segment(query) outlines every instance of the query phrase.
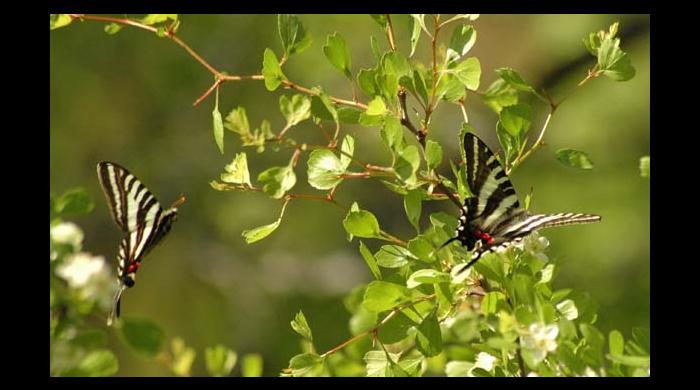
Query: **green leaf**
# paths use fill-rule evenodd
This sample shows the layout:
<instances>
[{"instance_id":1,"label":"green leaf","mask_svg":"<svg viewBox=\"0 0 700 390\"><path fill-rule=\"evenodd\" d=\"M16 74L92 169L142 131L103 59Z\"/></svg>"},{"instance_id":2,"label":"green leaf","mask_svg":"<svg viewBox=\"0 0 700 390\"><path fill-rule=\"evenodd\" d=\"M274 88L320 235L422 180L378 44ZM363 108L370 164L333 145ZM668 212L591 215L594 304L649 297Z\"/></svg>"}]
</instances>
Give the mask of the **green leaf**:
<instances>
[{"instance_id":1,"label":"green leaf","mask_svg":"<svg viewBox=\"0 0 700 390\"><path fill-rule=\"evenodd\" d=\"M227 116L224 123L224 127L242 136L250 136L250 128L245 108L240 106L230 111Z\"/></svg>"},{"instance_id":2,"label":"green leaf","mask_svg":"<svg viewBox=\"0 0 700 390\"><path fill-rule=\"evenodd\" d=\"M163 330L152 321L143 319L139 319L123 318L120 329L120 333L125 343L129 345L138 352L148 356L153 357L161 351L165 338L165 334Z\"/></svg>"},{"instance_id":3,"label":"green leaf","mask_svg":"<svg viewBox=\"0 0 700 390\"><path fill-rule=\"evenodd\" d=\"M397 245L383 245L375 255L378 265L387 268L399 268L409 263L409 260L415 260L415 258L407 249Z\"/></svg>"},{"instance_id":4,"label":"green leaf","mask_svg":"<svg viewBox=\"0 0 700 390\"><path fill-rule=\"evenodd\" d=\"M379 329L377 336L380 342L387 344L392 344L405 339L410 328L416 324L403 314L403 313L399 312L381 327Z\"/></svg>"},{"instance_id":5,"label":"green leaf","mask_svg":"<svg viewBox=\"0 0 700 390\"><path fill-rule=\"evenodd\" d=\"M256 353L251 353L243 356L241 368L243 378L244 377L261 377L263 370L263 360L261 355Z\"/></svg>"},{"instance_id":6,"label":"green leaf","mask_svg":"<svg viewBox=\"0 0 700 390\"><path fill-rule=\"evenodd\" d=\"M611 355L623 355L624 351L624 338L621 332L614 330L609 333L609 350Z\"/></svg>"},{"instance_id":7,"label":"green leaf","mask_svg":"<svg viewBox=\"0 0 700 390\"><path fill-rule=\"evenodd\" d=\"M358 124L360 116L363 112L354 108L346 107L342 107L337 109L338 120L342 123L349 124Z\"/></svg>"},{"instance_id":8,"label":"green leaf","mask_svg":"<svg viewBox=\"0 0 700 390\"><path fill-rule=\"evenodd\" d=\"M433 169L437 168L441 164L443 157L443 152L442 148L439 143L431 140L427 140L425 149L426 159L427 164L429 169Z\"/></svg>"},{"instance_id":9,"label":"green leaf","mask_svg":"<svg viewBox=\"0 0 700 390\"><path fill-rule=\"evenodd\" d=\"M574 301L570 299L566 299L556 305L557 310L568 320L572 321L578 318L579 313Z\"/></svg>"},{"instance_id":10,"label":"green leaf","mask_svg":"<svg viewBox=\"0 0 700 390\"><path fill-rule=\"evenodd\" d=\"M408 242L407 247L411 253L419 259L426 262L432 262L435 260L434 253L435 249L428 239L423 236L418 236Z\"/></svg>"},{"instance_id":11,"label":"green leaf","mask_svg":"<svg viewBox=\"0 0 700 390\"><path fill-rule=\"evenodd\" d=\"M120 31L123 27L122 25L115 23L111 23L107 25L104 28L105 33L110 34L108 35L113 35Z\"/></svg>"},{"instance_id":12,"label":"green leaf","mask_svg":"<svg viewBox=\"0 0 700 390\"><path fill-rule=\"evenodd\" d=\"M632 329L632 338L637 345L639 345L648 355L650 352L650 332L648 328L636 327Z\"/></svg>"},{"instance_id":13,"label":"green leaf","mask_svg":"<svg viewBox=\"0 0 700 390\"><path fill-rule=\"evenodd\" d=\"M424 356L429 357L436 356L442 352L442 340L440 328L438 321L436 312L434 311L427 315L418 327L416 335L416 346L419 352L421 352Z\"/></svg>"},{"instance_id":14,"label":"green leaf","mask_svg":"<svg viewBox=\"0 0 700 390\"><path fill-rule=\"evenodd\" d=\"M509 106L518 103L518 98L517 91L501 78L499 78L489 86L482 96L484 103L497 113L500 113L503 107Z\"/></svg>"},{"instance_id":15,"label":"green leaf","mask_svg":"<svg viewBox=\"0 0 700 390\"><path fill-rule=\"evenodd\" d=\"M60 28L68 25L74 20L67 14L50 14L50 30L52 30Z\"/></svg>"},{"instance_id":16,"label":"green leaf","mask_svg":"<svg viewBox=\"0 0 700 390\"><path fill-rule=\"evenodd\" d=\"M196 356L196 353L194 349L186 346L183 339L178 337L173 339L171 343L171 346L173 358L170 367L173 372L174 373L179 376L191 376L191 368Z\"/></svg>"},{"instance_id":17,"label":"green leaf","mask_svg":"<svg viewBox=\"0 0 700 390\"><path fill-rule=\"evenodd\" d=\"M449 274L432 269L423 269L416 271L410 275L407 281L407 287L412 289L422 284L449 283L450 281L450 276Z\"/></svg>"},{"instance_id":18,"label":"green leaf","mask_svg":"<svg viewBox=\"0 0 700 390\"><path fill-rule=\"evenodd\" d=\"M62 375L67 376L96 377L109 376L115 374L119 369L118 361L114 353L106 349L100 349L91 351L81 359L77 366L62 373Z\"/></svg>"},{"instance_id":19,"label":"green leaf","mask_svg":"<svg viewBox=\"0 0 700 390\"><path fill-rule=\"evenodd\" d=\"M422 205L422 192L418 189L415 189L408 191L404 198L404 208L409 221L415 228L417 232L420 232L420 220Z\"/></svg>"},{"instance_id":20,"label":"green leaf","mask_svg":"<svg viewBox=\"0 0 700 390\"><path fill-rule=\"evenodd\" d=\"M560 149L556 151L556 157L558 161L564 165L585 170L589 170L594 167L593 163L585 152L579 151L572 149Z\"/></svg>"},{"instance_id":21,"label":"green leaf","mask_svg":"<svg viewBox=\"0 0 700 390\"><path fill-rule=\"evenodd\" d=\"M554 274L555 266L554 264L547 264L541 271L541 279L536 283L546 284L544 283L549 283L552 279Z\"/></svg>"},{"instance_id":22,"label":"green leaf","mask_svg":"<svg viewBox=\"0 0 700 390\"><path fill-rule=\"evenodd\" d=\"M412 57L419 41L421 30L421 25L415 17L411 17L409 20L409 29L411 32L410 45L411 43L411 51L409 57Z\"/></svg>"},{"instance_id":23,"label":"green leaf","mask_svg":"<svg viewBox=\"0 0 700 390\"><path fill-rule=\"evenodd\" d=\"M530 106L524 103L504 107L500 113L499 122L508 133L513 137L522 140L530 129L532 115Z\"/></svg>"},{"instance_id":24,"label":"green leaf","mask_svg":"<svg viewBox=\"0 0 700 390\"><path fill-rule=\"evenodd\" d=\"M446 54L447 63L450 64L456 61L467 53L473 46L476 40L477 35L475 29L470 25L461 25L454 29L450 41Z\"/></svg>"},{"instance_id":25,"label":"green leaf","mask_svg":"<svg viewBox=\"0 0 700 390\"><path fill-rule=\"evenodd\" d=\"M627 81L634 77L636 72L631 63L631 60L628 54L624 52L619 48L620 42L620 38L614 38L614 34L610 34L601 41L600 46L597 51L598 63L598 69L606 76L616 81Z\"/></svg>"},{"instance_id":26,"label":"green leaf","mask_svg":"<svg viewBox=\"0 0 700 390\"><path fill-rule=\"evenodd\" d=\"M313 341L312 332L304 315L301 309L296 315L294 319L290 323L293 330L309 341Z\"/></svg>"},{"instance_id":27,"label":"green leaf","mask_svg":"<svg viewBox=\"0 0 700 390\"><path fill-rule=\"evenodd\" d=\"M148 25L152 25L164 22L170 19L170 20L177 21L179 15L175 14L148 14L140 21L144 24Z\"/></svg>"},{"instance_id":28,"label":"green leaf","mask_svg":"<svg viewBox=\"0 0 700 390\"><path fill-rule=\"evenodd\" d=\"M379 313L383 311L390 310L404 302L409 300L408 290L406 287L393 283L382 281L371 281L367 287L363 300L362 305L366 310Z\"/></svg>"},{"instance_id":29,"label":"green leaf","mask_svg":"<svg viewBox=\"0 0 700 390\"><path fill-rule=\"evenodd\" d=\"M276 199L283 198L284 194L294 186L296 182L296 177L294 171L291 166L281 166L277 167L271 167L259 174L257 180L263 184L263 192Z\"/></svg>"},{"instance_id":30,"label":"green leaf","mask_svg":"<svg viewBox=\"0 0 700 390\"><path fill-rule=\"evenodd\" d=\"M264 78L265 86L268 91L273 91L277 89L282 82L282 81L287 80L281 69L279 62L274 52L267 47L264 52L263 65L262 73Z\"/></svg>"},{"instance_id":31,"label":"green leaf","mask_svg":"<svg viewBox=\"0 0 700 390\"><path fill-rule=\"evenodd\" d=\"M650 176L650 156L644 156L640 158L639 166L640 172L640 176L644 178L649 178Z\"/></svg>"},{"instance_id":32,"label":"green leaf","mask_svg":"<svg viewBox=\"0 0 700 390\"><path fill-rule=\"evenodd\" d=\"M437 87L438 91L436 94L443 99L450 102L455 103L463 99L466 95L465 87L461 80L456 77L445 77L440 83Z\"/></svg>"},{"instance_id":33,"label":"green leaf","mask_svg":"<svg viewBox=\"0 0 700 390\"><path fill-rule=\"evenodd\" d=\"M380 96L376 96L373 100L369 102L368 107L366 110L366 115L376 116L384 114L387 110L383 100Z\"/></svg>"},{"instance_id":34,"label":"green leaf","mask_svg":"<svg viewBox=\"0 0 700 390\"><path fill-rule=\"evenodd\" d=\"M425 78L423 77L423 73L417 70L415 70L413 74L413 83L417 94L426 105L428 101L428 90L426 86Z\"/></svg>"},{"instance_id":35,"label":"green leaf","mask_svg":"<svg viewBox=\"0 0 700 390\"><path fill-rule=\"evenodd\" d=\"M429 30L428 30L426 25L425 24L425 14L410 14L410 15L414 20L421 28L427 34L432 37Z\"/></svg>"},{"instance_id":36,"label":"green leaf","mask_svg":"<svg viewBox=\"0 0 700 390\"><path fill-rule=\"evenodd\" d=\"M407 58L400 52L396 51L391 51L384 54L380 62L381 62L383 71L388 74L390 73L394 74L398 78L405 76L410 76L412 73L411 65Z\"/></svg>"},{"instance_id":37,"label":"green leaf","mask_svg":"<svg viewBox=\"0 0 700 390\"><path fill-rule=\"evenodd\" d=\"M375 279L379 280L383 279L375 257L362 241L360 241L360 245L359 249L362 256L365 261L370 269Z\"/></svg>"},{"instance_id":38,"label":"green leaf","mask_svg":"<svg viewBox=\"0 0 700 390\"><path fill-rule=\"evenodd\" d=\"M496 73L507 83L512 87L518 90L532 93L537 95L537 93L532 86L531 86L514 70L507 67L496 69Z\"/></svg>"},{"instance_id":39,"label":"green leaf","mask_svg":"<svg viewBox=\"0 0 700 390\"><path fill-rule=\"evenodd\" d=\"M361 69L357 76L357 81L358 85L363 92L369 97L373 97L380 94L379 90L379 86L377 85L376 78L377 73L376 69Z\"/></svg>"},{"instance_id":40,"label":"green leaf","mask_svg":"<svg viewBox=\"0 0 700 390\"><path fill-rule=\"evenodd\" d=\"M244 237L247 244L251 244L260 240L266 237L276 230L279 226L281 222L281 218L276 221L270 224L254 228L255 229L245 230L242 232L242 236Z\"/></svg>"},{"instance_id":41,"label":"green leaf","mask_svg":"<svg viewBox=\"0 0 700 390\"><path fill-rule=\"evenodd\" d=\"M475 57L470 57L460 63L455 67L453 71L456 76L463 84L466 88L475 91L477 90L480 82L481 70L480 64L479 60Z\"/></svg>"},{"instance_id":42,"label":"green leaf","mask_svg":"<svg viewBox=\"0 0 700 390\"><path fill-rule=\"evenodd\" d=\"M502 310L507 308L507 304L506 297L503 293L496 291L494 292L488 292L484 297L481 303L481 312L486 315L491 314L495 314Z\"/></svg>"},{"instance_id":43,"label":"green leaf","mask_svg":"<svg viewBox=\"0 0 700 390\"><path fill-rule=\"evenodd\" d=\"M520 148L521 144L521 139L513 136L505 129L500 121L497 123L497 127L496 131L499 142L504 152L505 157L505 161L510 161L513 156L517 153Z\"/></svg>"},{"instance_id":44,"label":"green leaf","mask_svg":"<svg viewBox=\"0 0 700 390\"><path fill-rule=\"evenodd\" d=\"M383 126L380 131L380 135L385 146L386 146L392 151L397 154L401 152L405 143L404 140L402 126L398 118L392 115L387 115Z\"/></svg>"},{"instance_id":45,"label":"green leaf","mask_svg":"<svg viewBox=\"0 0 700 390\"><path fill-rule=\"evenodd\" d=\"M294 15L282 14L278 14L278 30L284 51L287 56L297 53L300 53L311 45L312 41L311 35L306 31L298 17Z\"/></svg>"},{"instance_id":46,"label":"green leaf","mask_svg":"<svg viewBox=\"0 0 700 390\"><path fill-rule=\"evenodd\" d=\"M342 161L331 151L327 149L317 149L312 151L307 162L308 166L307 172L309 184L315 188L320 189L329 189L335 187L343 180L341 176L345 171L345 167Z\"/></svg>"},{"instance_id":47,"label":"green leaf","mask_svg":"<svg viewBox=\"0 0 700 390\"><path fill-rule=\"evenodd\" d=\"M290 361L289 366L294 377L307 376L313 376L321 371L323 359L319 355L312 353L305 353L294 356Z\"/></svg>"},{"instance_id":48,"label":"green leaf","mask_svg":"<svg viewBox=\"0 0 700 390\"><path fill-rule=\"evenodd\" d=\"M350 80L352 80L351 67L351 55L346 42L337 31L333 34L328 36L326 41L326 45L323 46L323 51L327 59L328 59L332 66L341 72Z\"/></svg>"},{"instance_id":49,"label":"green leaf","mask_svg":"<svg viewBox=\"0 0 700 390\"><path fill-rule=\"evenodd\" d=\"M306 95L296 94L290 99L285 95L280 96L280 101L279 101L281 113L285 116L287 122L286 127L294 126L300 122L309 118L311 114L310 110L311 106L311 101Z\"/></svg>"},{"instance_id":50,"label":"green leaf","mask_svg":"<svg viewBox=\"0 0 700 390\"><path fill-rule=\"evenodd\" d=\"M352 161L352 157L354 153L355 139L348 133L343 139L341 146L341 151L343 152L340 156L340 162L343 170L347 170L348 167Z\"/></svg>"},{"instance_id":51,"label":"green leaf","mask_svg":"<svg viewBox=\"0 0 700 390\"><path fill-rule=\"evenodd\" d=\"M205 350L205 358L207 371L212 376L228 376L231 372L235 365L237 360L237 356L236 352L222 345L217 345L214 347L207 347Z\"/></svg>"},{"instance_id":52,"label":"green leaf","mask_svg":"<svg viewBox=\"0 0 700 390\"><path fill-rule=\"evenodd\" d=\"M607 355L608 358L614 362L619 363L623 365L635 367L648 367L650 364L650 356L639 356L617 355Z\"/></svg>"},{"instance_id":53,"label":"green leaf","mask_svg":"<svg viewBox=\"0 0 700 390\"><path fill-rule=\"evenodd\" d=\"M366 365L367 377L383 377L410 376L401 366L396 364L399 359L400 354L388 353L388 354L382 351L370 351L365 354L364 358Z\"/></svg>"},{"instance_id":54,"label":"green leaf","mask_svg":"<svg viewBox=\"0 0 700 390\"><path fill-rule=\"evenodd\" d=\"M228 183L235 184L247 185L248 187L252 187L247 161L247 157L245 152L241 153L237 153L231 163L225 166L225 171L227 172L221 174L221 181Z\"/></svg>"},{"instance_id":55,"label":"green leaf","mask_svg":"<svg viewBox=\"0 0 700 390\"><path fill-rule=\"evenodd\" d=\"M377 62L380 62L381 58L381 51L379 47L379 45L376 38L372 35L371 37L370 35L370 44L372 52L374 57Z\"/></svg>"},{"instance_id":56,"label":"green leaf","mask_svg":"<svg viewBox=\"0 0 700 390\"><path fill-rule=\"evenodd\" d=\"M471 362L461 361L448 361L445 367L445 372L448 377L465 377L469 376L474 365L475 364Z\"/></svg>"},{"instance_id":57,"label":"green leaf","mask_svg":"<svg viewBox=\"0 0 700 390\"><path fill-rule=\"evenodd\" d=\"M414 184L416 180L416 176L415 175L420 165L420 155L418 149L415 145L410 145L403 149L400 153L394 168L399 178L401 178L405 183Z\"/></svg>"},{"instance_id":58,"label":"green leaf","mask_svg":"<svg viewBox=\"0 0 700 390\"><path fill-rule=\"evenodd\" d=\"M587 343L597 351L602 352L604 344L605 338L603 334L597 329L594 326L586 324L580 324L579 328Z\"/></svg>"},{"instance_id":59,"label":"green leaf","mask_svg":"<svg viewBox=\"0 0 700 390\"><path fill-rule=\"evenodd\" d=\"M213 127L214 137L221 154L224 154L224 130L222 116L218 109L218 91L217 96L215 108L212 112L213 122Z\"/></svg>"},{"instance_id":60,"label":"green leaf","mask_svg":"<svg viewBox=\"0 0 700 390\"><path fill-rule=\"evenodd\" d=\"M66 191L56 202L55 208L59 213L77 215L89 213L93 210L94 206L95 205L83 187L78 187Z\"/></svg>"},{"instance_id":61,"label":"green leaf","mask_svg":"<svg viewBox=\"0 0 700 390\"><path fill-rule=\"evenodd\" d=\"M388 24L388 19L386 14L370 14L373 20L379 24L382 28L386 28Z\"/></svg>"},{"instance_id":62,"label":"green leaf","mask_svg":"<svg viewBox=\"0 0 700 390\"><path fill-rule=\"evenodd\" d=\"M336 109L326 93L320 90L315 91L319 94L311 97L311 113L316 117L320 119L332 121L338 121L338 114Z\"/></svg>"},{"instance_id":63,"label":"green leaf","mask_svg":"<svg viewBox=\"0 0 700 390\"><path fill-rule=\"evenodd\" d=\"M350 210L343 221L343 226L348 233L358 237L367 238L381 238L379 223L373 213L365 210L360 210L356 211Z\"/></svg>"}]
</instances>

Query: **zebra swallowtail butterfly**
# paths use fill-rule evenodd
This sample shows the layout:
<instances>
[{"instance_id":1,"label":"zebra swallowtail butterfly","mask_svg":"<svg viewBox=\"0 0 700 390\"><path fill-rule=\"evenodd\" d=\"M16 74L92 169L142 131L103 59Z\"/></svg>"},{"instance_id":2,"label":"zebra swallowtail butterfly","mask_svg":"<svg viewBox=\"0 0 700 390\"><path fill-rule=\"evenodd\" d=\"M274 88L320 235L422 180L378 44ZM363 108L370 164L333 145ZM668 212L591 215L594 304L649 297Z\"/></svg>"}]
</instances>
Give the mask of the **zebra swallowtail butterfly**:
<instances>
[{"instance_id":1,"label":"zebra swallowtail butterfly","mask_svg":"<svg viewBox=\"0 0 700 390\"><path fill-rule=\"evenodd\" d=\"M464 146L466 154L466 173L467 183L473 195L471 198L467 198L462 208L458 227L453 238L447 241L443 246L457 240L473 253L469 262L457 265L458 269L455 274L463 272L480 259L484 253L504 249L520 241L532 232L543 228L573 224L590 223L600 221L601 217L597 215L576 213L532 214L520 207L516 193L503 168L486 144L472 133L465 133Z\"/></svg>"},{"instance_id":2,"label":"zebra swallowtail butterfly","mask_svg":"<svg viewBox=\"0 0 700 390\"><path fill-rule=\"evenodd\" d=\"M177 207L186 201L185 197L181 195L168 210L164 210L156 199L146 187L132 174L120 165L110 162L99 162L97 166L97 174L103 189L113 218L116 223L127 235L121 241L119 246L117 271L119 282L119 287L115 295L113 307L108 318L107 324L111 325L115 318L119 318L121 294L127 289L135 285L135 275L145 255L170 231L172 224L177 218Z\"/></svg>"}]
</instances>

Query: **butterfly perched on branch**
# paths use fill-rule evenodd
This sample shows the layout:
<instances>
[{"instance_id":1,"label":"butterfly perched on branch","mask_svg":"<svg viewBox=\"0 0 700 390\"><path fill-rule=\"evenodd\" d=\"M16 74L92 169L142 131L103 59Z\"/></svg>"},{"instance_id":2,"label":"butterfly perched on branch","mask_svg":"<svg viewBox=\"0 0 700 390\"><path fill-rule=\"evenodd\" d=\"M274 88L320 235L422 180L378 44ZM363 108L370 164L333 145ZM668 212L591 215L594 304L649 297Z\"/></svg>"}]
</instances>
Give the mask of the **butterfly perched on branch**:
<instances>
[{"instance_id":1,"label":"butterfly perched on branch","mask_svg":"<svg viewBox=\"0 0 700 390\"><path fill-rule=\"evenodd\" d=\"M105 194L113 219L126 235L120 243L117 257L118 261L117 269L119 282L119 287L115 295L113 307L108 318L107 324L111 325L115 318L119 318L121 294L127 289L134 286L136 272L139 268L145 255L159 243L169 232L173 223L177 218L177 207L184 203L186 199L182 194L166 211L151 193L136 177L123 167L115 163L109 162L99 162L97 166L97 174Z\"/></svg>"},{"instance_id":2,"label":"butterfly perched on branch","mask_svg":"<svg viewBox=\"0 0 700 390\"><path fill-rule=\"evenodd\" d=\"M485 252L501 250L521 241L525 237L538 229L564 225L590 223L600 221L601 217L597 215L577 213L533 214L521 207L514 189L502 166L485 143L472 133L466 133L464 137L464 145L466 156L466 164L465 171L468 185L473 196L466 199L462 208L455 236L446 242L443 247L454 241L458 241L472 252L472 258L466 263L457 265L456 275L464 271L478 261Z\"/></svg>"}]
</instances>

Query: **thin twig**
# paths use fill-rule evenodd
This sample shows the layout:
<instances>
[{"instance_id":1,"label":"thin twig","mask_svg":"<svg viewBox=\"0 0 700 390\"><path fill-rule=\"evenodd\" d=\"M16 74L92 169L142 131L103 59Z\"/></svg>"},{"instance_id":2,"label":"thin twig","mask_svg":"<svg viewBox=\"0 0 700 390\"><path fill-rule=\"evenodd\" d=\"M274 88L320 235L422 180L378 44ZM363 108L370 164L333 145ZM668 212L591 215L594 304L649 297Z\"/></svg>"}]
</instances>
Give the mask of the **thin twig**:
<instances>
[{"instance_id":1,"label":"thin twig","mask_svg":"<svg viewBox=\"0 0 700 390\"><path fill-rule=\"evenodd\" d=\"M348 345L371 334L376 334L380 328L386 324L392 318L402 310L424 301L432 299L436 297L436 294L432 294L424 296L402 305L395 307L381 322L371 329L368 330L349 339L321 355L321 358L331 355L346 347Z\"/></svg>"}]
</instances>

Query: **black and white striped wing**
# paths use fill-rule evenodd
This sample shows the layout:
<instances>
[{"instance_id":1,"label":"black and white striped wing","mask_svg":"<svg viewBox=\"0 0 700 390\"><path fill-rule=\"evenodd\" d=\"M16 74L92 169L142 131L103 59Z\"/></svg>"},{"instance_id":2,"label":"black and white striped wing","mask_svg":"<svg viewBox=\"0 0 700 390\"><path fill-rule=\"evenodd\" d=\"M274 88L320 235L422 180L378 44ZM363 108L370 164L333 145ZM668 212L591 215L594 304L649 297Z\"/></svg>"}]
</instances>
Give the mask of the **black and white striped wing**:
<instances>
[{"instance_id":1,"label":"black and white striped wing","mask_svg":"<svg viewBox=\"0 0 700 390\"><path fill-rule=\"evenodd\" d=\"M601 219L597 215L574 213L542 214L532 214L521 208L515 191L505 171L487 145L472 133L465 133L464 144L466 159L465 171L468 185L473 196L467 199L462 209L456 236L445 244L458 240L469 250L473 250L472 259L466 265L460 265L461 272L478 260L485 252L505 249L536 230L549 227L596 222Z\"/></svg>"},{"instance_id":2,"label":"black and white striped wing","mask_svg":"<svg viewBox=\"0 0 700 390\"><path fill-rule=\"evenodd\" d=\"M521 215L525 211L519 208L519 202L513 186L499 162L484 142L471 133L465 133L464 146L466 154L466 171L467 183L474 196L466 200L465 222L473 222L479 225L483 230L487 231L492 227L506 222Z\"/></svg>"},{"instance_id":3,"label":"black and white striped wing","mask_svg":"<svg viewBox=\"0 0 700 390\"><path fill-rule=\"evenodd\" d=\"M575 224L580 224L596 222L601 220L600 216L591 214L573 213L541 214L530 215L526 213L525 217L517 219L513 219L503 226L499 226L493 233L496 237L503 237L511 240L519 237L523 237L528 235L534 231L545 228Z\"/></svg>"},{"instance_id":4,"label":"black and white striped wing","mask_svg":"<svg viewBox=\"0 0 700 390\"><path fill-rule=\"evenodd\" d=\"M132 262L141 258L170 230L171 220L174 210L164 211L160 204L152 194L136 177L123 167L111 162L100 162L97 166L98 177L105 193L112 216L119 227L128 234L121 242L119 251L120 271L124 271Z\"/></svg>"}]
</instances>

